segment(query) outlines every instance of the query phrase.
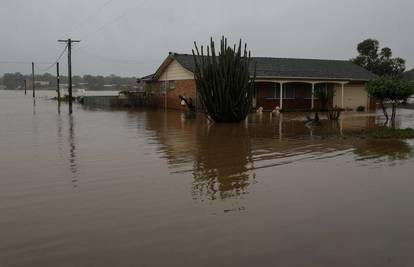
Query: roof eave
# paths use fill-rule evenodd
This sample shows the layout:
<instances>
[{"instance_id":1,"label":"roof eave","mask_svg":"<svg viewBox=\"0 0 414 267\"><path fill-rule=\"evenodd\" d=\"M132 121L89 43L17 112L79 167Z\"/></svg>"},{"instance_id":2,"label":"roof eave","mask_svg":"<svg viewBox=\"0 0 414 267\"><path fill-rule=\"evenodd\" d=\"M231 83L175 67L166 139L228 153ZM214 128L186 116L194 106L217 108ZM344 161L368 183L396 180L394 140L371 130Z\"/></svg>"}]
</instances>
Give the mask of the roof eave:
<instances>
[{"instance_id":1,"label":"roof eave","mask_svg":"<svg viewBox=\"0 0 414 267\"><path fill-rule=\"evenodd\" d=\"M175 60L174 55L175 54L170 52L169 54L160 66L156 71L154 74L153 79L154 80L158 80L167 67Z\"/></svg>"},{"instance_id":2,"label":"roof eave","mask_svg":"<svg viewBox=\"0 0 414 267\"><path fill-rule=\"evenodd\" d=\"M273 79L282 80L305 80L318 81L322 80L337 81L350 81L367 82L375 78L370 79L356 78L343 78L345 77L340 78L320 77L310 77L290 76L260 76L258 75L257 74L256 79L269 79L269 80Z\"/></svg>"}]
</instances>

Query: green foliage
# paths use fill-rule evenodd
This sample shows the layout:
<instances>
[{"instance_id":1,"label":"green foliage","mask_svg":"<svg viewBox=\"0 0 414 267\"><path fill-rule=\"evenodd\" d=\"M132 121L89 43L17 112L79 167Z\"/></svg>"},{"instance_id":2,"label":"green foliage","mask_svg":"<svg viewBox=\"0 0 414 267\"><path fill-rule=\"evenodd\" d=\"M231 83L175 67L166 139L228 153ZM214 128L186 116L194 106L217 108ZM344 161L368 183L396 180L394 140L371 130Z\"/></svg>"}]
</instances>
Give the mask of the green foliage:
<instances>
[{"instance_id":1,"label":"green foliage","mask_svg":"<svg viewBox=\"0 0 414 267\"><path fill-rule=\"evenodd\" d=\"M403 77L406 80L414 82L414 69L412 69L412 70L404 72Z\"/></svg>"},{"instance_id":2,"label":"green foliage","mask_svg":"<svg viewBox=\"0 0 414 267\"><path fill-rule=\"evenodd\" d=\"M364 112L365 111L365 107L363 106L358 106L356 110L358 112Z\"/></svg>"},{"instance_id":3,"label":"green foliage","mask_svg":"<svg viewBox=\"0 0 414 267\"><path fill-rule=\"evenodd\" d=\"M376 99L380 101L387 101L400 103L406 101L407 98L414 94L414 84L404 80L396 78L390 77L381 77L368 83L367 88L368 94Z\"/></svg>"},{"instance_id":4,"label":"green foliage","mask_svg":"<svg viewBox=\"0 0 414 267\"><path fill-rule=\"evenodd\" d=\"M385 47L380 50L379 45L379 41L372 39L367 39L358 44L357 51L358 49L359 54L356 58L352 59L352 62L380 76L398 76L402 74L405 70L405 60L401 58L392 58L392 49Z\"/></svg>"},{"instance_id":5,"label":"green foliage","mask_svg":"<svg viewBox=\"0 0 414 267\"><path fill-rule=\"evenodd\" d=\"M74 88L78 87L85 88L85 87L89 90L114 90L127 89L132 90L133 86L135 86L137 81L135 77L121 77L113 75L107 76L99 76L85 75L82 77L74 74L72 81ZM5 73L1 80L2 80L2 84L6 86L6 88L11 90L18 89L24 89L24 80L32 80L32 75L24 75L20 73ZM42 74L35 74L35 81L49 82L47 85L36 84L36 88L51 89L55 89L56 85L56 76L49 73ZM67 76L61 75L60 80L61 85L68 83ZM106 87L103 85L112 85L112 87Z\"/></svg>"},{"instance_id":6,"label":"green foliage","mask_svg":"<svg viewBox=\"0 0 414 267\"><path fill-rule=\"evenodd\" d=\"M336 105L333 109L329 110L328 115L329 120L333 121L337 121L340 117L342 110L342 109L337 106Z\"/></svg>"},{"instance_id":7,"label":"green foliage","mask_svg":"<svg viewBox=\"0 0 414 267\"><path fill-rule=\"evenodd\" d=\"M385 104L388 102L392 104L392 110L391 121L393 125L395 123L396 109L399 104L405 102L407 98L414 94L414 83L409 82L405 80L400 79L393 77L381 77L377 79L369 82L367 86L367 90L369 95L379 101L381 105L384 115L388 123L389 118L387 110Z\"/></svg>"},{"instance_id":8,"label":"green foliage","mask_svg":"<svg viewBox=\"0 0 414 267\"><path fill-rule=\"evenodd\" d=\"M186 119L195 119L196 117L196 112L193 110L189 110L185 111L184 115Z\"/></svg>"},{"instance_id":9,"label":"green foliage","mask_svg":"<svg viewBox=\"0 0 414 267\"><path fill-rule=\"evenodd\" d=\"M25 76L18 72L16 73L5 73L2 79L2 82L5 87L10 90L20 89L24 89L24 84Z\"/></svg>"},{"instance_id":10,"label":"green foliage","mask_svg":"<svg viewBox=\"0 0 414 267\"><path fill-rule=\"evenodd\" d=\"M214 41L211 39L210 47L207 45L207 53L205 56L203 45L200 51L196 43L193 53L195 64L195 78L201 103L204 107L211 118L216 122L240 122L244 120L250 111L252 104L252 98L254 90L255 70L252 76L249 69L251 58L246 45L243 52L241 46L242 46L241 39L237 49L235 44L233 48L227 46L227 39L223 37L221 42L219 55L216 54Z\"/></svg>"},{"instance_id":11,"label":"green foliage","mask_svg":"<svg viewBox=\"0 0 414 267\"><path fill-rule=\"evenodd\" d=\"M315 91L316 96L319 100L320 104L320 110L322 111L326 111L329 100L334 96L334 92L333 90L325 89L320 89Z\"/></svg>"}]
</instances>

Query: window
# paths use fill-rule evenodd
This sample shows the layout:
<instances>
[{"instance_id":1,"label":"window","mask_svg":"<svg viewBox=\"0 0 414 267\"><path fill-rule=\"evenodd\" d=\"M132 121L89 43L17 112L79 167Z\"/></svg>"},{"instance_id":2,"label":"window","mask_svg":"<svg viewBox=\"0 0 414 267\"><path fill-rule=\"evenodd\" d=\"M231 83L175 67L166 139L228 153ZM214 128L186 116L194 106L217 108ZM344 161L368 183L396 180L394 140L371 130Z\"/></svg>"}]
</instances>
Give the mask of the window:
<instances>
[{"instance_id":1,"label":"window","mask_svg":"<svg viewBox=\"0 0 414 267\"><path fill-rule=\"evenodd\" d=\"M294 84L284 84L283 87L283 99L295 99L295 89ZM280 86L277 86L276 91L276 99L280 99Z\"/></svg>"},{"instance_id":2,"label":"window","mask_svg":"<svg viewBox=\"0 0 414 267\"><path fill-rule=\"evenodd\" d=\"M259 97L263 97L265 99L274 99L275 97L276 84L274 83L260 83L256 85L256 89L259 93Z\"/></svg>"},{"instance_id":3,"label":"window","mask_svg":"<svg viewBox=\"0 0 414 267\"><path fill-rule=\"evenodd\" d=\"M170 81L169 82L169 88L171 89L175 89L176 87L176 81L174 80Z\"/></svg>"},{"instance_id":4,"label":"window","mask_svg":"<svg viewBox=\"0 0 414 267\"><path fill-rule=\"evenodd\" d=\"M311 99L312 97L312 86L311 84L307 84L304 90L305 90L304 93L304 99Z\"/></svg>"},{"instance_id":5,"label":"window","mask_svg":"<svg viewBox=\"0 0 414 267\"><path fill-rule=\"evenodd\" d=\"M323 92L327 93L328 89L328 84L324 83L320 84L315 84L315 89L314 93L315 95L315 99L318 99L319 92Z\"/></svg>"},{"instance_id":6,"label":"window","mask_svg":"<svg viewBox=\"0 0 414 267\"><path fill-rule=\"evenodd\" d=\"M319 83L314 85L314 99L318 99L318 92L322 91L327 92L328 88L328 84L324 83ZM305 99L311 99L312 97L312 88L310 85L310 87L305 89Z\"/></svg>"},{"instance_id":7,"label":"window","mask_svg":"<svg viewBox=\"0 0 414 267\"><path fill-rule=\"evenodd\" d=\"M160 92L161 94L165 94L166 92L166 81L161 81L160 84Z\"/></svg>"},{"instance_id":8,"label":"window","mask_svg":"<svg viewBox=\"0 0 414 267\"><path fill-rule=\"evenodd\" d=\"M290 84L285 84L283 90L283 95L285 99L295 99L295 88L293 84L292 85Z\"/></svg>"}]
</instances>

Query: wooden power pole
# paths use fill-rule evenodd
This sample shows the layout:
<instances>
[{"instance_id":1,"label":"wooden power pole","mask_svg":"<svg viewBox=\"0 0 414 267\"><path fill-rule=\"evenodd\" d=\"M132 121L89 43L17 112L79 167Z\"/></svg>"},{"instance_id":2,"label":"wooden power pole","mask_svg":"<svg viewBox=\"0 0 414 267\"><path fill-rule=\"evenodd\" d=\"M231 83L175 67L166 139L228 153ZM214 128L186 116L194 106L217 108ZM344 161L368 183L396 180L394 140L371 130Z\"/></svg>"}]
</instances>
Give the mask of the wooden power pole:
<instances>
[{"instance_id":1,"label":"wooden power pole","mask_svg":"<svg viewBox=\"0 0 414 267\"><path fill-rule=\"evenodd\" d=\"M32 62L32 86L33 98L35 98L35 81L34 66L34 62Z\"/></svg>"},{"instance_id":2,"label":"wooden power pole","mask_svg":"<svg viewBox=\"0 0 414 267\"><path fill-rule=\"evenodd\" d=\"M72 76L71 59L71 55L72 43L77 43L81 41L79 40L73 40L69 38L70 39L64 40L58 40L58 42L63 42L67 44L68 52L68 82L69 100L69 113L72 114Z\"/></svg>"},{"instance_id":3,"label":"wooden power pole","mask_svg":"<svg viewBox=\"0 0 414 267\"><path fill-rule=\"evenodd\" d=\"M56 65L56 84L57 88L56 88L58 100L58 106L60 107L61 102L60 89L60 81L59 66L59 62L57 62Z\"/></svg>"}]
</instances>

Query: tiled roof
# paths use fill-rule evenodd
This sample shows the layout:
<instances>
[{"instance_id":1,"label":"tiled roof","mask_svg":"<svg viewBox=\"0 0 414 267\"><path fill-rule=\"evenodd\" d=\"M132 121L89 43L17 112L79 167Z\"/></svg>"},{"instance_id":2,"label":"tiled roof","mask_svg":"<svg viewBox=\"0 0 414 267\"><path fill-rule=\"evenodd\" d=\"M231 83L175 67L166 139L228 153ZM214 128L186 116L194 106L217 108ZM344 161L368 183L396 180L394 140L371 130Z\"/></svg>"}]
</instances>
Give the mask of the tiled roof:
<instances>
[{"instance_id":1,"label":"tiled roof","mask_svg":"<svg viewBox=\"0 0 414 267\"><path fill-rule=\"evenodd\" d=\"M333 79L354 80L367 81L376 78L376 75L355 64L350 61L344 60L331 60L309 59L281 58L259 57L253 57L252 60L256 65L256 73L257 77L269 77L292 78L326 79ZM193 55L172 53L171 56L175 59L185 68L192 72L194 72L195 67ZM253 71L255 65L251 63L251 70Z\"/></svg>"}]
</instances>

